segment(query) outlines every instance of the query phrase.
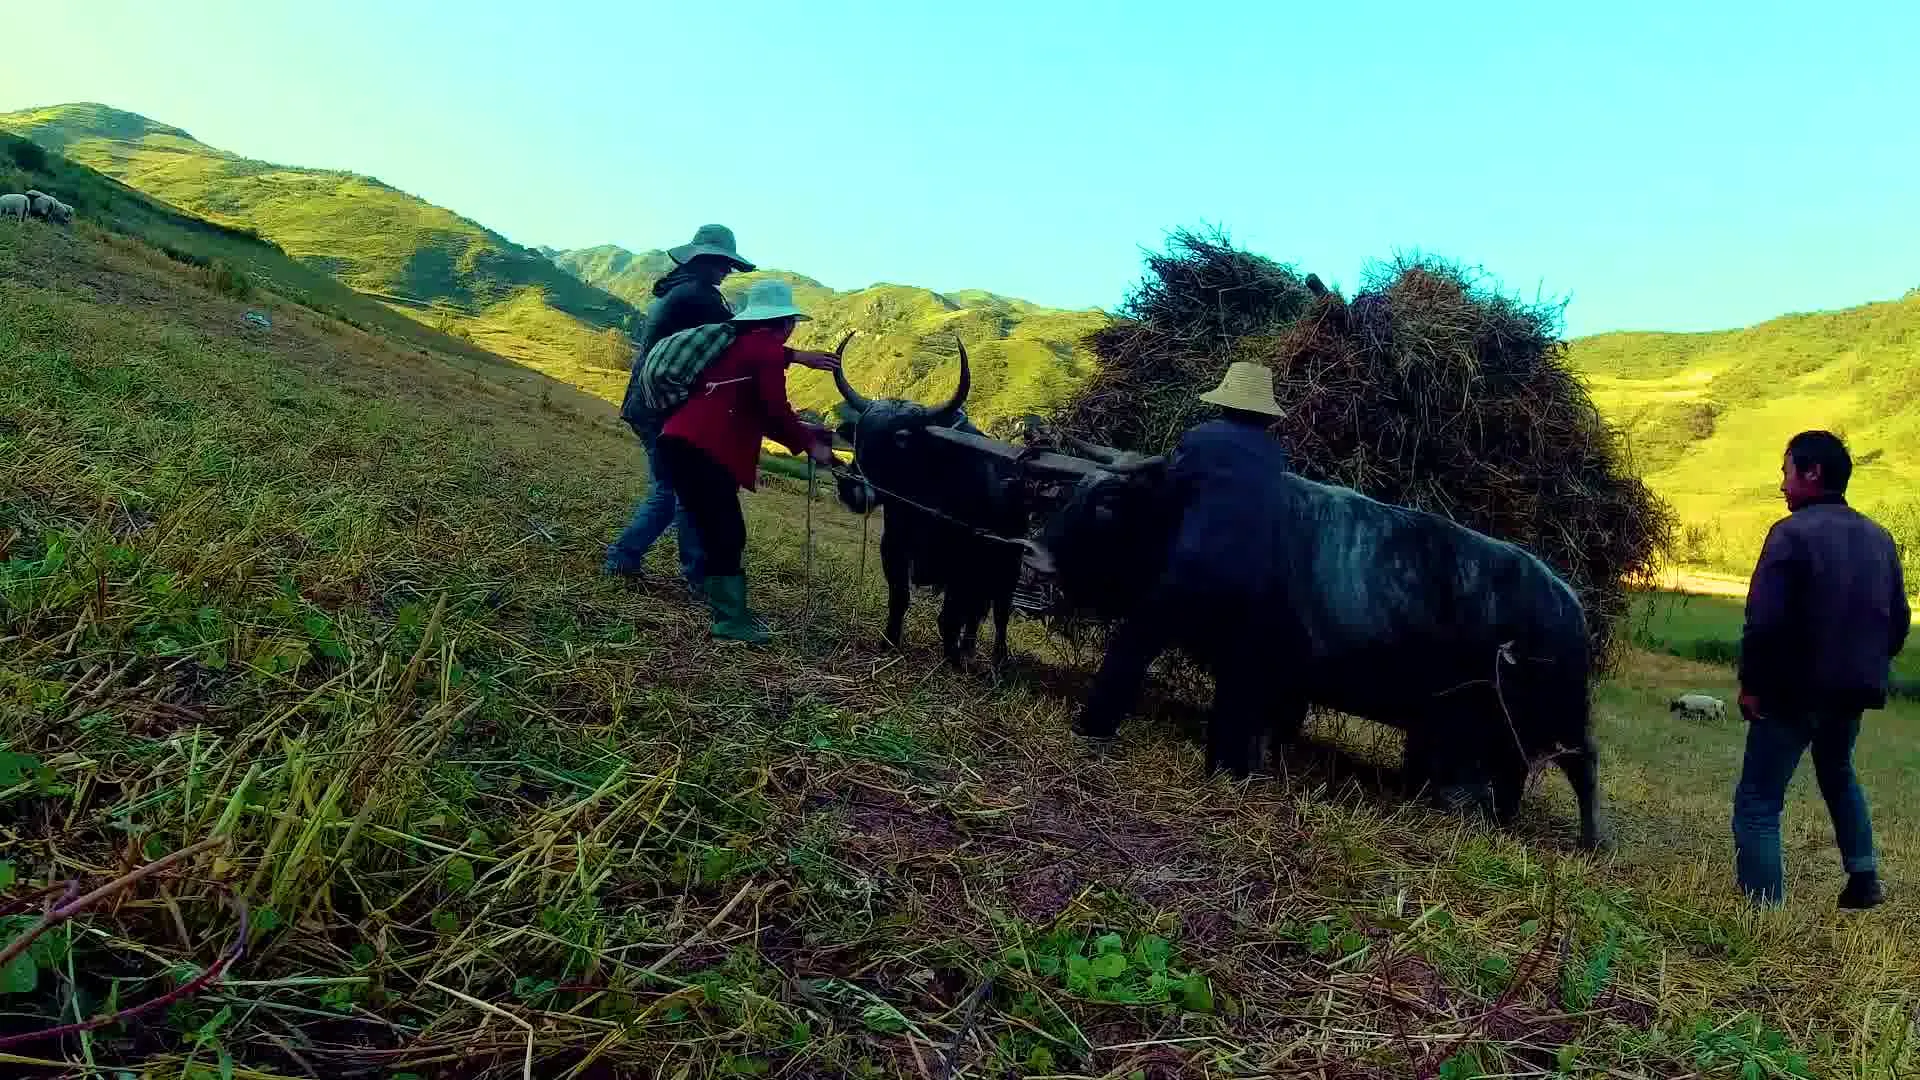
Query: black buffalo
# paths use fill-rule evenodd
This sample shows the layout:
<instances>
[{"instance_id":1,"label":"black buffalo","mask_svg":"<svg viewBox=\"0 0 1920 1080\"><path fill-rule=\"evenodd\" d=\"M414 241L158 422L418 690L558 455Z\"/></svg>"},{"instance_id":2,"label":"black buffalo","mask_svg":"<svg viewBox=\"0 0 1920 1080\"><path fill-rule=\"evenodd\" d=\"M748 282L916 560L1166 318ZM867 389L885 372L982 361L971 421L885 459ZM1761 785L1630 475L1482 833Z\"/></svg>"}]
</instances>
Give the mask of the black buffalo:
<instances>
[{"instance_id":1,"label":"black buffalo","mask_svg":"<svg viewBox=\"0 0 1920 1080\"><path fill-rule=\"evenodd\" d=\"M1075 727L1086 735L1110 736L1136 699L1148 666L1163 649L1176 646L1213 670L1217 694L1209 725L1209 766L1249 774L1264 735L1291 742L1312 703L1382 722L1406 731L1408 777L1415 785L1454 790L1490 780L1496 818L1511 822L1533 760L1554 754L1578 797L1583 847L1601 844L1597 807L1597 757L1589 726L1589 642L1582 608L1572 588L1532 554L1441 517L1376 501L1352 490L1315 483L1285 470L1267 472L1234 490L1194 482L1182 463L1191 433L1170 468L1163 459L1114 463L1080 482L1064 509L1050 520L1032 557L1073 606L1118 619L1091 695Z\"/></svg>"},{"instance_id":2,"label":"black buffalo","mask_svg":"<svg viewBox=\"0 0 1920 1080\"><path fill-rule=\"evenodd\" d=\"M912 585L929 586L944 591L938 625L946 658L959 667L975 652L980 625L991 607L996 634L992 657L997 669L1008 657L1007 630L1023 553L1018 545L1030 520L1017 473L1009 464L938 436L955 432L981 438L962 410L971 386L968 356L961 344L959 382L952 399L937 408L902 399L869 400L853 388L843 372L836 372L836 383L853 417L838 432L854 449L853 474L839 477L838 494L844 505L860 514L881 506L885 520L880 552L890 598L884 637L890 646L899 647Z\"/></svg>"}]
</instances>

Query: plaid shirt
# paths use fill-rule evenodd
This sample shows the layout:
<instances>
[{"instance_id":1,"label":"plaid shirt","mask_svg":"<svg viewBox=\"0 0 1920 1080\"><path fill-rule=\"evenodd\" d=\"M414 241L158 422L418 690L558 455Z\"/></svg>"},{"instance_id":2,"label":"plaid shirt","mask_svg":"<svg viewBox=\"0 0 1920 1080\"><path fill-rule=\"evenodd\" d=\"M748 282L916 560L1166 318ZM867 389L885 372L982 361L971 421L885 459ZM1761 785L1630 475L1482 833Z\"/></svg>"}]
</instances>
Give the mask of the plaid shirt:
<instances>
[{"instance_id":1,"label":"plaid shirt","mask_svg":"<svg viewBox=\"0 0 1920 1080\"><path fill-rule=\"evenodd\" d=\"M734 343L739 327L732 323L713 323L684 330L660 340L645 357L638 378L638 388L644 405L660 414L671 413L687 400L698 377Z\"/></svg>"}]
</instances>

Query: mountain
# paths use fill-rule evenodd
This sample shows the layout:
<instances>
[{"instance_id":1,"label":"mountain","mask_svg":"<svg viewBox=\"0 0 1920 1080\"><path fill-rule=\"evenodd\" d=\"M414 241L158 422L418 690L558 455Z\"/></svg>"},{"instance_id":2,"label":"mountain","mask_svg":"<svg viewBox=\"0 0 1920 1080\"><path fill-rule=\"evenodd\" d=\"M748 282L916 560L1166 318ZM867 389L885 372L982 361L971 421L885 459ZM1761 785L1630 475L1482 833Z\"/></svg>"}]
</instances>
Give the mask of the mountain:
<instances>
[{"instance_id":1,"label":"mountain","mask_svg":"<svg viewBox=\"0 0 1920 1080\"><path fill-rule=\"evenodd\" d=\"M257 233L299 264L382 301L396 314L616 401L622 396L632 349L623 332L634 329L655 281L672 266L663 251L635 253L613 246L570 250L521 246L469 219L355 172L273 165L207 145L183 129L100 104L82 102L0 115L1 127L201 218L239 233ZM1044 409L1075 389L1090 371L1091 358L1079 350L1079 340L1104 319L1098 312L1061 312L975 289L946 295L907 286L882 285L843 294L799 274L770 270L731 279L726 290L735 295L756 280L773 275L792 284L799 302L816 317L796 336L796 345L830 348L847 328L861 331L848 353L850 374L865 392L939 399L949 395L958 369L953 334L966 342L975 369L970 411L983 424ZM798 405L824 411L838 400L829 380L797 375L792 386Z\"/></svg>"},{"instance_id":2,"label":"mountain","mask_svg":"<svg viewBox=\"0 0 1920 1080\"><path fill-rule=\"evenodd\" d=\"M188 267L211 287L229 297L271 307L270 298L256 295L263 290L421 354L436 354L468 368L499 365L499 358L476 346L470 338L450 336L344 284L326 272L292 256L251 229L212 222L183 211L20 136L0 130L0 191L44 190L72 203L83 226L100 229L126 248Z\"/></svg>"},{"instance_id":3,"label":"mountain","mask_svg":"<svg viewBox=\"0 0 1920 1080\"><path fill-rule=\"evenodd\" d=\"M858 332L846 355L849 378L868 396L897 396L935 402L950 395L957 375L956 334L968 349L974 386L967 409L978 423L987 424L1046 409L1074 391L1092 371L1093 358L1080 342L1107 318L1097 311L1061 311L979 290L943 294L912 286L881 284L850 292L836 291L811 278L779 269L731 275L722 289L733 300L757 281L777 277L793 287L797 304L813 318L796 332L795 345L831 350L849 329ZM663 250L633 252L612 244L573 250L542 249L556 265L643 310L652 299L652 286L674 265ZM840 400L829 380L798 375L789 381L795 404L824 412Z\"/></svg>"},{"instance_id":4,"label":"mountain","mask_svg":"<svg viewBox=\"0 0 1920 1080\"><path fill-rule=\"evenodd\" d=\"M1848 499L1880 520L1906 545L1909 571L1920 582L1920 288L1902 298L1834 312L1786 315L1745 329L1704 333L1613 333L1578 339L1571 344L1571 360L1587 379L1597 406L1628 431L1638 466L1653 487L1677 508L1683 529L1681 557L1689 563L1744 575L1750 571L1769 524L1784 513L1777 490L1780 457L1787 440L1798 431L1822 427L1844 434L1856 462Z\"/></svg>"},{"instance_id":5,"label":"mountain","mask_svg":"<svg viewBox=\"0 0 1920 1080\"><path fill-rule=\"evenodd\" d=\"M445 305L474 316L532 289L556 310L599 327L626 325L632 307L556 267L548 258L473 221L369 177L349 172L284 166L246 158L200 142L184 130L101 104L83 102L0 115L0 126L180 208L215 222L253 229L301 261L330 274L355 289L411 305Z\"/></svg>"}]
</instances>

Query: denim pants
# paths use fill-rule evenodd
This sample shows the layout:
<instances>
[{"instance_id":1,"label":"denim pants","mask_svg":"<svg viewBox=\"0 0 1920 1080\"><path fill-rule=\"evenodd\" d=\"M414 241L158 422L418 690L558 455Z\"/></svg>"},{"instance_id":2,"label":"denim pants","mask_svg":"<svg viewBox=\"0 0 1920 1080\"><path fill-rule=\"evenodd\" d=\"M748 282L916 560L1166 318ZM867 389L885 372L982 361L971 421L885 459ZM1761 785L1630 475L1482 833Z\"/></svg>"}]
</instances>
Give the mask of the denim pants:
<instances>
[{"instance_id":1,"label":"denim pants","mask_svg":"<svg viewBox=\"0 0 1920 1080\"><path fill-rule=\"evenodd\" d=\"M1785 884L1779 826L1787 788L1805 750L1811 745L1817 780L1833 823L1835 838L1847 873L1876 870L1871 824L1864 794L1853 771L1852 754L1861 723L1860 710L1791 709L1750 717L1742 775L1735 793L1733 820L1738 881L1742 889L1754 902L1773 906L1782 902Z\"/></svg>"},{"instance_id":2,"label":"denim pants","mask_svg":"<svg viewBox=\"0 0 1920 1080\"><path fill-rule=\"evenodd\" d=\"M647 493L636 507L630 522L607 551L606 564L610 570L637 571L652 545L671 527L676 528L681 572L690 585L701 586L706 576L703 551L693 522L675 491L669 469L658 452L661 421L650 419L629 423L640 440L648 462L649 486Z\"/></svg>"}]
</instances>

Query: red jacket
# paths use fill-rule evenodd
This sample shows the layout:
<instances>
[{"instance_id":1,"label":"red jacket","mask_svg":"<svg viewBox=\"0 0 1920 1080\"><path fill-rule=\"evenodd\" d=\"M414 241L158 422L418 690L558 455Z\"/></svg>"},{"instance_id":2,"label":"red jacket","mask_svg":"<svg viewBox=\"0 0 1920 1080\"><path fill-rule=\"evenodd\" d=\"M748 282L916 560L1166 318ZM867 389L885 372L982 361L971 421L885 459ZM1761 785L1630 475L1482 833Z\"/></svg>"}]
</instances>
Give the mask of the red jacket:
<instances>
[{"instance_id":1,"label":"red jacket","mask_svg":"<svg viewBox=\"0 0 1920 1080\"><path fill-rule=\"evenodd\" d=\"M741 487L751 490L756 486L761 439L773 438L798 455L814 444L817 436L804 425L787 401L785 375L790 351L772 335L745 331L698 379L687 402L675 411L662 430L662 435L680 438L694 445L730 471Z\"/></svg>"}]
</instances>

